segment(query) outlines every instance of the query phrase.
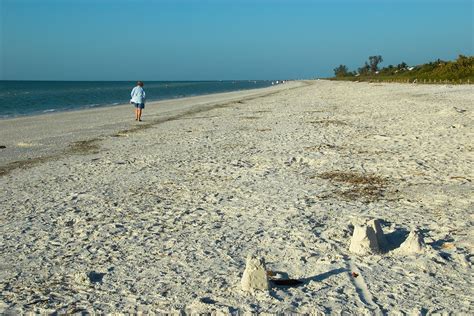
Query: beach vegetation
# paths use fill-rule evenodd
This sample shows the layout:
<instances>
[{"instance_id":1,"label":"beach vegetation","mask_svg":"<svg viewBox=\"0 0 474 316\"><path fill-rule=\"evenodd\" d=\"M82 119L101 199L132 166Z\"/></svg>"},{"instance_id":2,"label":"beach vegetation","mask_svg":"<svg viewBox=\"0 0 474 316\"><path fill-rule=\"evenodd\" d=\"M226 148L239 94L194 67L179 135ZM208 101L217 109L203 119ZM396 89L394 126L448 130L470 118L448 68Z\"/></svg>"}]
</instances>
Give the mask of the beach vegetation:
<instances>
[{"instance_id":1,"label":"beach vegetation","mask_svg":"<svg viewBox=\"0 0 474 316\"><path fill-rule=\"evenodd\" d=\"M447 61L439 59L424 64L411 66L403 61L395 66L391 65L381 68L378 66L384 61L381 55L370 56L368 62L366 61L363 66L358 68L356 72L352 72L345 68L344 74L341 72L332 79L337 80L364 81L397 82L437 83L474 83L474 56L459 55L457 59L452 61Z\"/></svg>"},{"instance_id":2,"label":"beach vegetation","mask_svg":"<svg viewBox=\"0 0 474 316\"><path fill-rule=\"evenodd\" d=\"M370 69L370 67L368 63L366 61L365 63L362 67L358 68L358 74L364 76L369 75Z\"/></svg>"},{"instance_id":3,"label":"beach vegetation","mask_svg":"<svg viewBox=\"0 0 474 316\"><path fill-rule=\"evenodd\" d=\"M344 77L349 75L348 67L346 65L342 65L342 64L335 68L334 67L334 72L336 77Z\"/></svg>"},{"instance_id":4,"label":"beach vegetation","mask_svg":"<svg viewBox=\"0 0 474 316\"><path fill-rule=\"evenodd\" d=\"M375 56L369 56L369 61L370 69L371 73L376 73L378 70L378 66L383 60L382 56L381 55L377 55Z\"/></svg>"}]
</instances>

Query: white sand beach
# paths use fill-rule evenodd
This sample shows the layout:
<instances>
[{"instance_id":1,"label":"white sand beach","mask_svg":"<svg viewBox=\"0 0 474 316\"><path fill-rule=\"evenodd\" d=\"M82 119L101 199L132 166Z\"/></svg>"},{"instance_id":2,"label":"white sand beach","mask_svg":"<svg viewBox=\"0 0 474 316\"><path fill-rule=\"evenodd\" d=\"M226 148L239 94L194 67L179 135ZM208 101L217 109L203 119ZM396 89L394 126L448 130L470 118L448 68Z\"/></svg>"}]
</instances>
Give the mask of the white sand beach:
<instances>
[{"instance_id":1,"label":"white sand beach","mask_svg":"<svg viewBox=\"0 0 474 316\"><path fill-rule=\"evenodd\" d=\"M239 313L392 314L474 313L473 269L473 140L474 85L423 85L320 81L291 82L275 87L146 104L143 123L134 122L131 105L4 120L0 121L0 173L0 312L6 314L37 312L80 313L135 313L146 312L235 314ZM241 282L248 254L264 258L271 278L292 278L302 282L297 286L280 286L271 281L269 291L243 292ZM366 248L350 245L355 227L371 218L378 219L386 242L364 254ZM411 240L423 239L420 248L410 245L400 247L413 229Z\"/></svg>"}]
</instances>

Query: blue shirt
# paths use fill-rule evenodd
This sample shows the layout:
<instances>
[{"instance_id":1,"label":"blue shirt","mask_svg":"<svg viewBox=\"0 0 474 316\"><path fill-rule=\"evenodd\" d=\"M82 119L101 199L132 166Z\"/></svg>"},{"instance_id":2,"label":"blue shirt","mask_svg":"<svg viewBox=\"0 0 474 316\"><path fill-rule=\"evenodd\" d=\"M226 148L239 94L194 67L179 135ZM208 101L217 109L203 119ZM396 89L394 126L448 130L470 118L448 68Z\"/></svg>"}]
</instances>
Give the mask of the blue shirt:
<instances>
[{"instance_id":1,"label":"blue shirt","mask_svg":"<svg viewBox=\"0 0 474 316\"><path fill-rule=\"evenodd\" d=\"M137 86L133 88L131 92L131 102L140 104L145 103L145 93L144 89L140 86Z\"/></svg>"}]
</instances>

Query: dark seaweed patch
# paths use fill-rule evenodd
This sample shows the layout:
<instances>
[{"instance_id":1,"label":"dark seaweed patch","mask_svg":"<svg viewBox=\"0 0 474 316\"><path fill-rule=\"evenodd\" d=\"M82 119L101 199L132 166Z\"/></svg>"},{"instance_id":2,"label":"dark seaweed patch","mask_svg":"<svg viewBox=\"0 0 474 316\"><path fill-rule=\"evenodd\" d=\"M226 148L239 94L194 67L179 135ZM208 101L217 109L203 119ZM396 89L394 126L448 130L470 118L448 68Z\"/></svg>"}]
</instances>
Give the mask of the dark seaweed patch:
<instances>
[{"instance_id":1,"label":"dark seaweed patch","mask_svg":"<svg viewBox=\"0 0 474 316\"><path fill-rule=\"evenodd\" d=\"M370 202L378 200L384 197L385 192L388 185L388 180L378 176L370 174L361 174L353 172L332 171L319 174L318 177L323 179L328 180L334 184L348 185L345 187L338 187L333 193L338 196L341 197L345 200L361 200L365 202ZM327 198L331 196L325 196L322 198Z\"/></svg>"}]
</instances>

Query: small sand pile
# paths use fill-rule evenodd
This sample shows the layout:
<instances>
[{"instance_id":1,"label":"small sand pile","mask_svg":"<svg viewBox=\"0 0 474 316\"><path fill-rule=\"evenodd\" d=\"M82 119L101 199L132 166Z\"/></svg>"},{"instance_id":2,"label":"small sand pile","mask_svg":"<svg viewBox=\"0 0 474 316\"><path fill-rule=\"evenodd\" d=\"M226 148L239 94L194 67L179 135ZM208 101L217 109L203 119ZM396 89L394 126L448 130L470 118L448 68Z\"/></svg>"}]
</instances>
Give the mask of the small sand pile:
<instances>
[{"instance_id":1,"label":"small sand pile","mask_svg":"<svg viewBox=\"0 0 474 316\"><path fill-rule=\"evenodd\" d=\"M247 258L245 271L244 271L241 282L243 291L252 292L256 290L269 290L269 284L265 267L265 263L263 258L259 258L251 256L248 256Z\"/></svg>"},{"instance_id":2,"label":"small sand pile","mask_svg":"<svg viewBox=\"0 0 474 316\"><path fill-rule=\"evenodd\" d=\"M391 248L383 232L380 221L379 219L370 219L366 218L364 219L357 219L354 223L354 230L349 249L353 253L360 255L371 254L376 254L386 252ZM417 229L411 231L407 238L395 251L396 254L403 255L422 253L424 251L425 245L423 238Z\"/></svg>"},{"instance_id":3,"label":"small sand pile","mask_svg":"<svg viewBox=\"0 0 474 316\"><path fill-rule=\"evenodd\" d=\"M362 220L358 220L354 225L354 231L349 249L351 252L362 255L365 254L370 254L379 253L383 250L387 248L387 242L383 233L380 223L379 219L366 219Z\"/></svg>"},{"instance_id":4,"label":"small sand pile","mask_svg":"<svg viewBox=\"0 0 474 316\"><path fill-rule=\"evenodd\" d=\"M396 251L396 253L401 254L413 254L422 253L425 247L425 244L423 238L420 233L416 230L412 230L405 241L404 241Z\"/></svg>"}]
</instances>

